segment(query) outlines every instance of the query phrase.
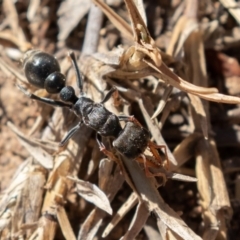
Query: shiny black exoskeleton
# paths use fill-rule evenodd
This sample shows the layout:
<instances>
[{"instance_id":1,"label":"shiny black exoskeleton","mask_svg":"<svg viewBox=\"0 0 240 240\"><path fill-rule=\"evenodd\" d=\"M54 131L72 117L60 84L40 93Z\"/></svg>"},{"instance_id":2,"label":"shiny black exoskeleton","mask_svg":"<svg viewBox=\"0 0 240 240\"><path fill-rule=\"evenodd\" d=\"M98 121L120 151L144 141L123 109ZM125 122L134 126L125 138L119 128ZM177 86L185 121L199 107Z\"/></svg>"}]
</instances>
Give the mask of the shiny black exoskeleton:
<instances>
[{"instance_id":1,"label":"shiny black exoskeleton","mask_svg":"<svg viewBox=\"0 0 240 240\"><path fill-rule=\"evenodd\" d=\"M71 129L60 144L62 146L79 130L81 125L83 124L95 130L99 136L114 137L113 145L121 154L129 158L135 158L144 152L147 147L150 136L148 131L139 125L134 123L129 120L130 118L126 116L117 116L106 109L103 104L108 100L116 89L112 88L100 103L96 103L91 99L84 95L82 78L79 70L75 56L72 52L69 54L73 64L77 78L78 86L80 90L80 96L76 97L74 89L70 86L65 86L65 76L60 73L60 67L57 61L53 56L41 51L33 50L26 53L23 63L26 77L31 84L39 88L43 88L50 93L59 93L60 99L63 101L58 101L47 98L43 98L27 92L22 88L20 88L23 92L31 98L53 106L66 107L71 109L79 117L80 121L77 126ZM119 121L126 121L126 126L122 129Z\"/></svg>"},{"instance_id":2,"label":"shiny black exoskeleton","mask_svg":"<svg viewBox=\"0 0 240 240\"><path fill-rule=\"evenodd\" d=\"M26 77L31 84L39 88L44 88L50 93L59 93L60 90L64 87L65 83L65 77L64 75L60 73L60 67L58 61L52 56L43 52L36 50L30 50L32 51L28 51L25 55L23 65L24 63L24 69Z\"/></svg>"}]
</instances>

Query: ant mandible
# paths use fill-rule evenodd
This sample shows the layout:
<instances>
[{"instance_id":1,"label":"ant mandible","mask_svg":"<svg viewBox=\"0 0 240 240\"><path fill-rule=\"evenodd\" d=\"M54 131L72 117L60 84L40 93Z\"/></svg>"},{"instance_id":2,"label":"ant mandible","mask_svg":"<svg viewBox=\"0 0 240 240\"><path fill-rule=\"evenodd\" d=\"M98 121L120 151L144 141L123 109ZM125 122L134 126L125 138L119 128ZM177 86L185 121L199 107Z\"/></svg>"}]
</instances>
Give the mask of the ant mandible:
<instances>
[{"instance_id":1,"label":"ant mandible","mask_svg":"<svg viewBox=\"0 0 240 240\"><path fill-rule=\"evenodd\" d=\"M59 94L61 101L54 100L49 98L38 97L37 95L27 92L23 87L19 86L20 90L30 98L47 104L53 106L68 108L74 112L80 120L78 124L70 130L60 143L59 146L64 146L68 141L80 128L84 124L97 132L97 141L101 151L111 158L113 156L110 151L107 151L100 139L101 136L114 138L112 145L119 153L128 158L135 159L140 162L144 163L146 175L152 176L148 169L148 166L154 167L163 165L159 154L156 149L160 148L164 148L166 156L168 161L166 146L162 145L159 146L150 141L150 135L148 130L143 127L134 117L121 115L122 116L117 116L105 108L103 104L110 99L111 95L118 89L114 87L108 92L100 103L96 103L88 97L86 97L83 91L83 82L74 53L72 52L69 53L75 72L78 86L80 90L80 94L78 98L72 86L65 86L66 80L65 76L60 71L60 67L58 61L50 54L37 50L31 50L26 53L23 60L23 66L26 77L29 83L39 88L45 89L48 93ZM143 154L148 146L154 157L150 159ZM121 126L119 121L125 121L126 123L123 129Z\"/></svg>"}]
</instances>

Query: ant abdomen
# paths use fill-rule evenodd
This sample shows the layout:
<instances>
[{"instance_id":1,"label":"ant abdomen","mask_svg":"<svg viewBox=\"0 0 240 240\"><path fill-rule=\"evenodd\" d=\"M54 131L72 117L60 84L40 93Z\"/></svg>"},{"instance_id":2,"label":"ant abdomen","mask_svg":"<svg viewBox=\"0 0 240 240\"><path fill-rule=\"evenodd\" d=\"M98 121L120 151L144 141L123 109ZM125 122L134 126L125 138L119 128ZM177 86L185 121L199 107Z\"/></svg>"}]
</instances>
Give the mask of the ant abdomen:
<instances>
[{"instance_id":1,"label":"ant abdomen","mask_svg":"<svg viewBox=\"0 0 240 240\"><path fill-rule=\"evenodd\" d=\"M65 76L61 73L60 72L60 67L58 61L51 55L47 53L43 52L39 50L31 50L26 53L24 57L23 64L25 75L30 84L34 85L35 87L42 88L46 89L47 92L52 93L59 93L61 90L65 85Z\"/></svg>"},{"instance_id":2,"label":"ant abdomen","mask_svg":"<svg viewBox=\"0 0 240 240\"><path fill-rule=\"evenodd\" d=\"M132 122L127 122L124 128L117 138L113 141L113 146L123 155L128 158L133 158L131 159L137 158L140 154L144 153L144 152L148 145L148 143L150 139L150 134L148 130Z\"/></svg>"}]
</instances>

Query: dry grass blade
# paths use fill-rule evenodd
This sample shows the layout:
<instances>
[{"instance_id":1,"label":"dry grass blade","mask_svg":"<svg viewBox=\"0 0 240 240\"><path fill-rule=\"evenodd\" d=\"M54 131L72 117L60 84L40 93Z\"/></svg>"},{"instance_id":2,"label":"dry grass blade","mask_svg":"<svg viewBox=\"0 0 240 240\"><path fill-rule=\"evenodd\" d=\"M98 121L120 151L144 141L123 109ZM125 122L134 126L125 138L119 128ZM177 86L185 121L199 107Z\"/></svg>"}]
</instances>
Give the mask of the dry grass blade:
<instances>
[{"instance_id":1,"label":"dry grass blade","mask_svg":"<svg viewBox=\"0 0 240 240\"><path fill-rule=\"evenodd\" d=\"M105 159L105 158L101 160L99 164L98 176L99 178L99 184L98 184L101 189L105 189L108 183L109 179L113 178L111 177L112 174L114 162L108 159ZM123 179L120 179L120 183L121 181Z\"/></svg>"},{"instance_id":2,"label":"dry grass blade","mask_svg":"<svg viewBox=\"0 0 240 240\"><path fill-rule=\"evenodd\" d=\"M56 228L57 222L56 218L53 218L53 216L48 214L46 214L40 218L38 222L38 227L34 233L33 233L29 239L30 240L53 240L56 234Z\"/></svg>"},{"instance_id":3,"label":"dry grass blade","mask_svg":"<svg viewBox=\"0 0 240 240\"><path fill-rule=\"evenodd\" d=\"M155 70L156 70L156 73L152 74L154 75L160 79L162 79L173 86L188 93L199 96L199 97L209 101L220 102L230 104L239 104L240 102L240 98L238 97L231 96L222 94L221 93L217 93L217 89L211 88L200 87L187 82L179 77L175 74L169 69L167 67L163 62L159 69L150 62L144 60L145 62Z\"/></svg>"},{"instance_id":4,"label":"dry grass blade","mask_svg":"<svg viewBox=\"0 0 240 240\"><path fill-rule=\"evenodd\" d=\"M107 5L102 1L100 0L92 0L97 6L101 8L101 9L108 18L111 19L111 20L118 30L123 33L123 35L129 39L132 39L132 33L131 28L127 22L125 21L120 17Z\"/></svg>"},{"instance_id":5,"label":"dry grass blade","mask_svg":"<svg viewBox=\"0 0 240 240\"><path fill-rule=\"evenodd\" d=\"M1 228L0 230L2 238L12 238L15 233L20 239L25 235L29 237L34 230L32 227L24 228L24 226L37 222L41 208L43 199L43 189L46 179L46 171L42 167L34 165L30 159L29 159L20 166L17 172L10 185L4 192L1 196L0 207L0 216ZM19 227L23 227L21 231L18 231Z\"/></svg>"},{"instance_id":6,"label":"dry grass blade","mask_svg":"<svg viewBox=\"0 0 240 240\"><path fill-rule=\"evenodd\" d=\"M193 111L195 111L196 114L199 122L200 128L205 138L208 139L208 131L209 133L208 126L206 112L204 108L204 106L200 98L197 96L190 94L187 95L189 96Z\"/></svg>"},{"instance_id":7,"label":"dry grass blade","mask_svg":"<svg viewBox=\"0 0 240 240\"><path fill-rule=\"evenodd\" d=\"M18 38L18 42L20 43L16 44L19 46L21 51L24 52L31 48L31 44L26 41L26 38L22 28L20 27L19 23L18 14L16 8L16 7L12 1L8 1L6 0L2 2L3 9L8 19L9 24L12 30Z\"/></svg>"},{"instance_id":8,"label":"dry grass blade","mask_svg":"<svg viewBox=\"0 0 240 240\"><path fill-rule=\"evenodd\" d=\"M156 110L152 116L151 119L153 119L157 117L161 112L165 106L167 101L169 97L172 92L172 88L173 90L172 86L167 86L166 90L165 90L164 94L161 99Z\"/></svg>"},{"instance_id":9,"label":"dry grass blade","mask_svg":"<svg viewBox=\"0 0 240 240\"><path fill-rule=\"evenodd\" d=\"M65 207L60 206L59 208L58 206L57 213L57 217L61 228L64 236L66 240L75 240L76 238L71 226L66 212L64 208Z\"/></svg>"},{"instance_id":10,"label":"dry grass blade","mask_svg":"<svg viewBox=\"0 0 240 240\"><path fill-rule=\"evenodd\" d=\"M207 75L205 58L202 33L199 31L193 31L188 38L185 43L186 61L187 62L192 66L191 70L188 71L188 77L193 80L194 84L203 86L207 86ZM200 123L195 125L195 127L200 129L196 129L196 130L200 130L201 129L203 133L205 138L208 138L209 124L208 125L209 118L208 109L208 105L205 101L201 101L199 98L190 96L193 111L197 112L196 113L195 121L197 121ZM192 61L193 59L197 59L193 62ZM196 51L192 51L196 49L198 50Z\"/></svg>"},{"instance_id":11,"label":"dry grass blade","mask_svg":"<svg viewBox=\"0 0 240 240\"><path fill-rule=\"evenodd\" d=\"M174 27L172 35L170 42L166 51L166 53L172 56L179 56L180 52L183 48L184 43L185 43L189 36L194 30L198 29L197 14L197 6L198 4L196 0L191 0L193 1L185 1L185 10L184 15L180 17L180 18Z\"/></svg>"},{"instance_id":12,"label":"dry grass blade","mask_svg":"<svg viewBox=\"0 0 240 240\"><path fill-rule=\"evenodd\" d=\"M13 176L12 181L8 188L7 188L3 194L1 194L1 202L0 204L1 214L3 213L10 202L10 201L6 199L16 198L14 193L12 197L11 195L11 191L12 193L18 186L19 188L19 182L25 181L27 178L27 174L29 162L29 160L25 162L17 169L15 176ZM15 202L15 199L14 200Z\"/></svg>"},{"instance_id":13,"label":"dry grass blade","mask_svg":"<svg viewBox=\"0 0 240 240\"><path fill-rule=\"evenodd\" d=\"M135 5L139 11L140 14L145 24L146 25L147 25L147 21L146 12L144 8L144 4L143 0L134 0Z\"/></svg>"},{"instance_id":14,"label":"dry grass blade","mask_svg":"<svg viewBox=\"0 0 240 240\"><path fill-rule=\"evenodd\" d=\"M92 211L85 220L78 234L78 235L77 239L79 240L84 239L89 240L93 239L100 227L102 223L103 219L105 215L101 210L97 209L93 211Z\"/></svg>"},{"instance_id":15,"label":"dry grass blade","mask_svg":"<svg viewBox=\"0 0 240 240\"><path fill-rule=\"evenodd\" d=\"M30 43L21 42L17 37L10 32L6 31L2 32L0 32L0 41L1 45L5 46L6 47L16 47L22 50L23 52L27 50L31 49L31 46L32 47Z\"/></svg>"},{"instance_id":16,"label":"dry grass blade","mask_svg":"<svg viewBox=\"0 0 240 240\"><path fill-rule=\"evenodd\" d=\"M220 103L235 104L239 104L240 102L239 97L229 96L231 95L225 95L220 93L204 94L199 93L195 95L200 96L198 97L202 98L206 100L215 102Z\"/></svg>"},{"instance_id":17,"label":"dry grass blade","mask_svg":"<svg viewBox=\"0 0 240 240\"><path fill-rule=\"evenodd\" d=\"M7 62L2 59L0 59L0 67L5 69L7 75L11 75L11 74L13 75L19 80L25 83L26 81L25 77L21 74L15 69L8 64L7 63Z\"/></svg>"},{"instance_id":18,"label":"dry grass blade","mask_svg":"<svg viewBox=\"0 0 240 240\"><path fill-rule=\"evenodd\" d=\"M231 0L220 0L220 1L225 8L228 9L228 10L232 15L238 23L239 25L240 23L240 19L239 14L240 16L240 11L239 7L235 1Z\"/></svg>"},{"instance_id":19,"label":"dry grass blade","mask_svg":"<svg viewBox=\"0 0 240 240\"><path fill-rule=\"evenodd\" d=\"M220 230L222 225L224 227L225 221L221 218L224 213L226 218L231 218L232 212L226 187L222 172L220 165L219 158L214 142L212 140L208 141L202 139L199 142L197 148L197 159L196 172L198 179L198 186L202 201L201 205L202 205L204 217L204 222L206 226L211 226L211 228L205 230L204 235L208 236L212 236L212 232L219 232L219 228Z\"/></svg>"},{"instance_id":20,"label":"dry grass blade","mask_svg":"<svg viewBox=\"0 0 240 240\"><path fill-rule=\"evenodd\" d=\"M192 157L194 156L194 150L195 146L199 140L202 136L202 134L196 132L194 133L193 133L184 139L180 144L176 146L173 152L174 157L175 156L177 163L178 161L178 166L180 166L182 165L188 160Z\"/></svg>"},{"instance_id":21,"label":"dry grass blade","mask_svg":"<svg viewBox=\"0 0 240 240\"><path fill-rule=\"evenodd\" d=\"M166 239L167 233L167 227L163 221L159 218L157 220L157 224L161 238L164 239Z\"/></svg>"},{"instance_id":22,"label":"dry grass blade","mask_svg":"<svg viewBox=\"0 0 240 240\"><path fill-rule=\"evenodd\" d=\"M195 19L190 19L185 16L182 16L178 21L174 28L172 36L168 47L166 51L166 53L172 56L178 56L180 52L182 47L183 47L184 43L192 31L199 27Z\"/></svg>"},{"instance_id":23,"label":"dry grass blade","mask_svg":"<svg viewBox=\"0 0 240 240\"><path fill-rule=\"evenodd\" d=\"M141 36L139 36L139 26L140 24L142 28L143 26L146 35L142 38L146 39L146 37L149 41L148 36L149 38L150 34L146 26L146 18L145 21L144 21L142 16L137 9L138 9L134 1L132 0L125 0L125 2L130 18L132 26L133 32L134 36L133 34L134 41L139 42L140 42ZM145 15L144 13L143 17Z\"/></svg>"},{"instance_id":24,"label":"dry grass blade","mask_svg":"<svg viewBox=\"0 0 240 240\"><path fill-rule=\"evenodd\" d=\"M142 229L149 216L149 212L145 204L141 202L139 202L139 203L136 210L135 214L133 218L130 226L128 230L125 235L124 235L122 239L126 240L130 240L135 238L139 233Z\"/></svg>"},{"instance_id":25,"label":"dry grass blade","mask_svg":"<svg viewBox=\"0 0 240 240\"><path fill-rule=\"evenodd\" d=\"M31 0L28 7L27 13L27 17L29 21L32 21L34 18L37 12L37 10L40 6L40 0L34 0L36 1Z\"/></svg>"},{"instance_id":26,"label":"dry grass blade","mask_svg":"<svg viewBox=\"0 0 240 240\"><path fill-rule=\"evenodd\" d=\"M167 121L170 114L180 107L181 103L185 96L185 94L183 93L176 93L176 95L174 96L172 95L170 99L167 101L165 106L158 124L159 125L159 129L162 130L164 123ZM157 111L154 112L157 113Z\"/></svg>"},{"instance_id":27,"label":"dry grass blade","mask_svg":"<svg viewBox=\"0 0 240 240\"><path fill-rule=\"evenodd\" d=\"M59 17L58 22L59 30L58 38L60 41L64 41L80 21L88 12L90 8L91 2L92 1L86 0L69 0L62 2L59 8L57 13Z\"/></svg>"},{"instance_id":28,"label":"dry grass blade","mask_svg":"<svg viewBox=\"0 0 240 240\"><path fill-rule=\"evenodd\" d=\"M123 218L137 203L138 201L138 197L136 193L134 192L133 192L124 203L121 207L116 213L115 215L109 223L105 229L102 235L104 238L108 236L108 235L112 230Z\"/></svg>"},{"instance_id":29,"label":"dry grass blade","mask_svg":"<svg viewBox=\"0 0 240 240\"><path fill-rule=\"evenodd\" d=\"M45 168L48 169L52 169L53 167L53 157L39 146L35 141L28 138L24 136L24 134L19 131L11 122L8 122L8 125L11 129L16 134L18 138L21 143L34 158L40 164Z\"/></svg>"},{"instance_id":30,"label":"dry grass blade","mask_svg":"<svg viewBox=\"0 0 240 240\"><path fill-rule=\"evenodd\" d=\"M196 177L193 177L185 175L178 173L166 173L166 177L169 179L180 181L187 182L196 182L198 181Z\"/></svg>"},{"instance_id":31,"label":"dry grass blade","mask_svg":"<svg viewBox=\"0 0 240 240\"><path fill-rule=\"evenodd\" d=\"M161 233L162 233L164 232L160 230L155 228L156 224L156 221L153 221L153 220L149 218L144 227L144 232L145 230L148 239L161 239ZM165 235L164 233L163 235Z\"/></svg>"},{"instance_id":32,"label":"dry grass blade","mask_svg":"<svg viewBox=\"0 0 240 240\"><path fill-rule=\"evenodd\" d=\"M84 40L82 54L84 54L89 55L94 53L97 51L99 40L99 34L98 34L101 29L102 24L104 15L103 14L101 10L93 3L91 3L91 5L88 17L88 22L98 22L98 24L87 24L87 26L85 38Z\"/></svg>"}]
</instances>

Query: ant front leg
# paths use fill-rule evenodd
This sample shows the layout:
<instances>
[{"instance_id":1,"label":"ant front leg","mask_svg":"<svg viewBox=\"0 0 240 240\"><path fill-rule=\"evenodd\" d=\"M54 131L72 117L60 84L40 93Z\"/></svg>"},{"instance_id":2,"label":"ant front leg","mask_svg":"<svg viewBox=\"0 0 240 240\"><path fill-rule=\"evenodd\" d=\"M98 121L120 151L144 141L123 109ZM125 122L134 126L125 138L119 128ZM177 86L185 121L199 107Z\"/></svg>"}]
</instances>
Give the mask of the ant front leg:
<instances>
[{"instance_id":1,"label":"ant front leg","mask_svg":"<svg viewBox=\"0 0 240 240\"><path fill-rule=\"evenodd\" d=\"M80 128L83 122L79 122L77 125L70 130L60 143L59 146L62 147L68 142L71 137L72 139L72 137Z\"/></svg>"},{"instance_id":2,"label":"ant front leg","mask_svg":"<svg viewBox=\"0 0 240 240\"><path fill-rule=\"evenodd\" d=\"M24 94L30 98L44 103L55 107L63 107L72 108L72 104L68 104L60 101L53 100L48 98L38 97L38 96L27 91L21 86L18 85L18 87Z\"/></svg>"}]
</instances>

